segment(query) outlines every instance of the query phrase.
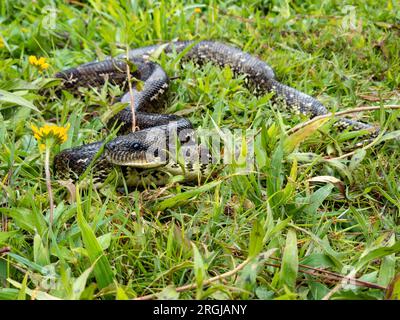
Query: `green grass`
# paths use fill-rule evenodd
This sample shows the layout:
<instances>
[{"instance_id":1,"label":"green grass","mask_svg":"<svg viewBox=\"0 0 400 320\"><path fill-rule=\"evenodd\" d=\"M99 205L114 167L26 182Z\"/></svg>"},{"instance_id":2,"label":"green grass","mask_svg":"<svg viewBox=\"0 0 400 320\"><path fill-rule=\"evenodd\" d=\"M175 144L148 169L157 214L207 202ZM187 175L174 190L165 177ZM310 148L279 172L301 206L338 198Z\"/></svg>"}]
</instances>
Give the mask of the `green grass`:
<instances>
[{"instance_id":1,"label":"green grass","mask_svg":"<svg viewBox=\"0 0 400 320\"><path fill-rule=\"evenodd\" d=\"M90 89L82 100L65 93L55 100L41 94L39 89L52 85L45 78L62 69L123 52L126 46L133 48L175 39L213 39L233 44L268 61L283 82L318 98L331 110L342 110L367 105L398 105L400 78L400 7L397 1L252 1L243 5L240 1L194 3L174 1L72 1L69 5L57 0L54 29L48 26L50 1L5 1L0 4L0 141L0 250L9 247L10 253L0 254L0 299L127 299L155 293L165 298L195 299L320 299L329 294L329 299L383 299L388 285L399 271L400 157L398 140L390 139L348 158L327 160L323 156L340 157L346 144L354 144L347 133L340 133L326 125L297 143L284 136L284 131L306 119L298 116L291 116L270 103L270 96L257 98L243 86L243 79L232 79L230 72L208 65L200 69L190 62L180 67L175 55L160 55L159 62L171 76L179 76L172 84L166 112L184 114L198 127L214 128L213 120L220 128L262 130L255 141L257 166L255 172L240 176L240 166L230 165L215 179L198 186L172 183L163 188L117 193L113 178L103 189L79 188L75 201L68 200L68 191L56 181L52 183L56 206L54 224L49 226L49 204L45 181L43 160L30 127L31 123L41 125L47 122L71 126L67 142L52 152L106 138L101 116L111 111L111 100L121 93L116 87L97 93ZM374 112L352 115L393 132L399 129L399 111L382 109ZM302 265L325 269L339 275L352 275L365 282L337 287L337 278L313 274ZM41 75L27 62L30 55L47 57L51 67ZM207 279L233 270L244 261L249 263L229 277L208 283ZM335 177L340 182L314 182L309 180L321 176ZM175 288L196 283L198 288L177 293ZM390 298L400 297L395 289ZM382 287L371 289L371 283Z\"/></svg>"}]
</instances>

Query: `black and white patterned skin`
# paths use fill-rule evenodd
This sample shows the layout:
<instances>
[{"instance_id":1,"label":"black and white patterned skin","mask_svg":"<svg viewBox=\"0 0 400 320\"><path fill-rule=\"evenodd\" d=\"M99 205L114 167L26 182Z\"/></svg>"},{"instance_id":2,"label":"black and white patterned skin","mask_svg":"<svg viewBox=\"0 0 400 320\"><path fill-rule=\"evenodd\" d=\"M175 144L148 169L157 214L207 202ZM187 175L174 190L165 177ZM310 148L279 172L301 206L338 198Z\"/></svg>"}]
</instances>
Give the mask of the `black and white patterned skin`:
<instances>
[{"instance_id":1,"label":"black and white patterned skin","mask_svg":"<svg viewBox=\"0 0 400 320\"><path fill-rule=\"evenodd\" d=\"M101 155L94 174L101 181L115 165L135 165L131 160L140 158L140 154L146 151L133 148L129 150L128 146L137 146L137 142L141 141L142 146L148 145L149 140L168 139L166 131L160 130L155 128L173 124L179 128L193 128L188 120L177 116L145 112L149 110L154 111L165 99L169 84L169 80L164 70L156 63L149 60L154 53L162 50L166 52L180 52L187 50L182 61L191 60L201 65L210 62L221 67L229 66L235 74L244 75L248 83L254 88L258 94L274 92L274 97L285 105L287 109L294 114L302 114L312 117L327 114L327 110L321 102L306 94L279 82L276 78L273 69L265 62L235 47L215 41L178 41L165 44L153 45L128 51L128 59L138 68L131 73L133 77L142 81L144 86L140 90L133 84L133 98L137 126L143 131L131 132L132 124L132 109L130 105L113 117L108 124L109 127L120 126L119 133L123 135L105 145L106 155ZM103 61L89 63L57 73L55 77L63 79L63 88L70 90L75 90L79 87L100 87L107 81L127 89L127 58L125 53L114 58L109 58ZM59 177L76 179L90 163L102 144L99 142L65 150L58 154L55 158L55 171ZM376 128L368 124L340 117L335 124L342 130L350 127L355 130L370 130L370 136L376 136L378 132ZM204 164L197 166L190 162L185 164L187 171L182 173L188 178L196 176L190 172L199 167L204 168ZM173 174L179 174L179 170L172 170L178 165L162 163L158 166L160 170L169 170ZM124 172L138 172L146 167L143 160L137 170L124 170ZM128 91L120 101L130 103L130 95ZM154 163L148 162L148 167L155 167ZM200 175L205 174L205 170L201 170Z\"/></svg>"}]
</instances>

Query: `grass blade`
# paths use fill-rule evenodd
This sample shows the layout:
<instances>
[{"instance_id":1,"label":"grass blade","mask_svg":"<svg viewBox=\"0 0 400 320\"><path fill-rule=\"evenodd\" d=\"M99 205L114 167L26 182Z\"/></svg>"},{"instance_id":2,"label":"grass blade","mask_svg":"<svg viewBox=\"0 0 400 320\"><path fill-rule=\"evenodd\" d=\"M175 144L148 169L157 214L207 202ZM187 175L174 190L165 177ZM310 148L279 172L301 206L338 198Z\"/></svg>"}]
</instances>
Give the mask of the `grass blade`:
<instances>
[{"instance_id":1,"label":"grass blade","mask_svg":"<svg viewBox=\"0 0 400 320\"><path fill-rule=\"evenodd\" d=\"M77 220L79 228L81 231L82 239L85 247L88 253L90 261L93 264L98 260L94 268L94 272L98 285L101 289L106 287L113 282L114 276L111 267L107 258L104 254L103 250L92 229L85 219L83 215L79 191L79 187L77 187Z\"/></svg>"}]
</instances>

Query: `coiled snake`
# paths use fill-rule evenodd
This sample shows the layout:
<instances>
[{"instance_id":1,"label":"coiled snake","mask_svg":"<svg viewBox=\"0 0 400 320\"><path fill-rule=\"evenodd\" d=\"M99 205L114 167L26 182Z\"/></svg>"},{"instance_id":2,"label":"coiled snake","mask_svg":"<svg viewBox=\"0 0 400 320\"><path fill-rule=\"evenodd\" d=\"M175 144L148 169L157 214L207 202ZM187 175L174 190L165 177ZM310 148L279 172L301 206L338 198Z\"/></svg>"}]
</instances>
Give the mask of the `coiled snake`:
<instances>
[{"instance_id":1,"label":"coiled snake","mask_svg":"<svg viewBox=\"0 0 400 320\"><path fill-rule=\"evenodd\" d=\"M127 77L127 59L137 67L131 76L144 82L140 91L135 85L132 89L136 123L140 130L132 133L132 113L130 105L113 117L108 123L109 127L119 127L119 136L106 144L102 141L64 150L55 156L54 163L55 172L59 179L78 179L91 163L93 167L93 182L102 182L116 166L121 166L128 185L137 185L143 183L165 184L170 175L183 175L186 180L191 180L208 175L211 169L211 157L207 148L198 146L195 152L188 152L183 164L172 157L168 147L172 139L172 132L176 132L180 145L193 140L189 130L193 127L187 119L172 115L146 113L164 99L169 83L168 76L158 64L149 60L152 53L160 50L179 53L185 51L184 58L192 60L200 64L211 62L221 67L229 66L235 74L245 75L247 81L260 93L274 92L276 97L283 101L291 112L304 114L313 117L326 114L327 110L319 101L308 95L281 83L277 80L271 67L265 62L232 46L213 41L179 41L160 45L156 45L135 49L128 52L128 56L122 55L102 61L89 63L57 73L55 77L62 79L62 89L75 90L79 87L99 87L108 82L126 87ZM372 126L364 123L344 118L337 119L337 125L342 129L349 127L355 130L365 129L371 131ZM122 97L121 101L131 103L129 92ZM100 152L104 144L104 152Z\"/></svg>"}]
</instances>

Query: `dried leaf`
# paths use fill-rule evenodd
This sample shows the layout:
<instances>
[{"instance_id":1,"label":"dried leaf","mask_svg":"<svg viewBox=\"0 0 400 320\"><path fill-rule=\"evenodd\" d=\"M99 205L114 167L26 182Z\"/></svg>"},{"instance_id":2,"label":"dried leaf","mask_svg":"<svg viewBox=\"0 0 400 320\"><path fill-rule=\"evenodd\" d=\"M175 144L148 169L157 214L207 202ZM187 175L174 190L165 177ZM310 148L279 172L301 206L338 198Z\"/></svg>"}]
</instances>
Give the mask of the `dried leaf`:
<instances>
[{"instance_id":1,"label":"dried leaf","mask_svg":"<svg viewBox=\"0 0 400 320\"><path fill-rule=\"evenodd\" d=\"M400 273L393 278L387 289L385 299L390 300L400 300Z\"/></svg>"},{"instance_id":2,"label":"dried leaf","mask_svg":"<svg viewBox=\"0 0 400 320\"><path fill-rule=\"evenodd\" d=\"M317 176L306 180L310 182L315 182L330 183L337 187L339 191L344 197L346 196L345 191L345 185L342 181L335 177L331 176Z\"/></svg>"},{"instance_id":3,"label":"dried leaf","mask_svg":"<svg viewBox=\"0 0 400 320\"><path fill-rule=\"evenodd\" d=\"M359 95L359 97L363 99L368 101L375 102L381 101L381 98L379 96L369 95Z\"/></svg>"},{"instance_id":4,"label":"dried leaf","mask_svg":"<svg viewBox=\"0 0 400 320\"><path fill-rule=\"evenodd\" d=\"M311 135L325 123L330 119L326 118L325 118L311 123L304 127L300 129L296 132L292 134L288 137L287 138L284 143L284 150L287 154L288 153L292 152L296 147L308 137Z\"/></svg>"},{"instance_id":5,"label":"dried leaf","mask_svg":"<svg viewBox=\"0 0 400 320\"><path fill-rule=\"evenodd\" d=\"M76 200L76 187L72 180L70 178L68 181L62 180L58 180L58 183L62 186L68 189L68 202L71 204L75 202Z\"/></svg>"}]
</instances>

